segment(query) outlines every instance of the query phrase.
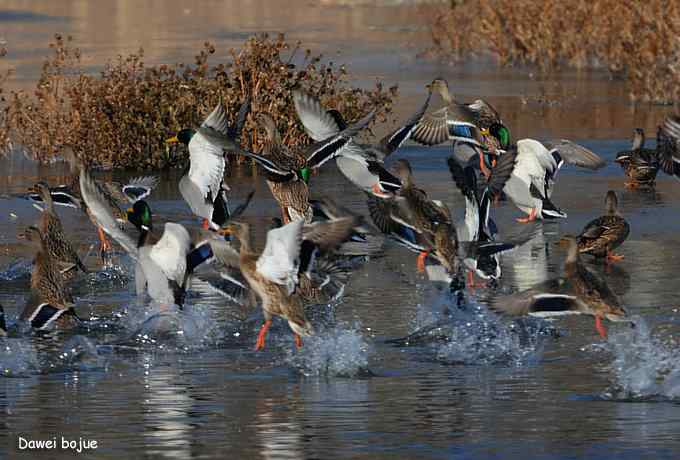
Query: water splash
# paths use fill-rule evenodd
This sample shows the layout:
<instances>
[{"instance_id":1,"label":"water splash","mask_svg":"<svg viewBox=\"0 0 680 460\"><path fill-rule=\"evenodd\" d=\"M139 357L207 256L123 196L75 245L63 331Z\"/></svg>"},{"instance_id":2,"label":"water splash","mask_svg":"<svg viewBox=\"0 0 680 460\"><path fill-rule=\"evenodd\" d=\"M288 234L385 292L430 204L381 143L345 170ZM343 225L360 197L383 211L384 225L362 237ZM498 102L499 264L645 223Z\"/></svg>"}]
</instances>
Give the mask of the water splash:
<instances>
[{"instance_id":1,"label":"water splash","mask_svg":"<svg viewBox=\"0 0 680 460\"><path fill-rule=\"evenodd\" d=\"M391 341L394 345L405 346L416 346L429 345L434 352L436 360L448 364L484 364L526 365L536 363L541 356L544 342L547 337L556 335L556 330L545 321L533 318L522 318L508 323L489 311L485 306L469 296L462 305L458 305L458 299L447 293L432 300L436 310L444 312L434 321L419 328L409 336Z\"/></svg>"},{"instance_id":2,"label":"water splash","mask_svg":"<svg viewBox=\"0 0 680 460\"><path fill-rule=\"evenodd\" d=\"M652 400L656 399L667 400L675 400L680 399L680 351L672 348L665 344L657 337L653 337L646 322L640 317L634 317L635 328L630 328L611 334L607 346L615 358L609 367L614 377L613 385L601 396L607 399L626 400Z\"/></svg>"},{"instance_id":3,"label":"water splash","mask_svg":"<svg viewBox=\"0 0 680 460\"><path fill-rule=\"evenodd\" d=\"M348 329L340 325L336 328L320 332L313 336L304 338L304 345L300 350L289 352L287 359L288 364L304 375L311 376L354 377L371 374L368 368L368 363L371 347L360 332L360 328L356 325Z\"/></svg>"},{"instance_id":4,"label":"water splash","mask_svg":"<svg viewBox=\"0 0 680 460\"><path fill-rule=\"evenodd\" d=\"M152 302L149 306L131 306L126 313L121 315L121 323L128 332L128 336L121 343L153 348L155 352L164 350L177 351L185 351L201 349L217 342L219 338L218 324L211 309L207 306L198 304L194 305L187 305L182 309L176 306L164 307Z\"/></svg>"},{"instance_id":5,"label":"water splash","mask_svg":"<svg viewBox=\"0 0 680 460\"><path fill-rule=\"evenodd\" d=\"M33 346L29 341L23 339L5 338L0 340L0 375L7 377L15 377L24 376L37 373L40 367L37 353Z\"/></svg>"},{"instance_id":6,"label":"water splash","mask_svg":"<svg viewBox=\"0 0 680 460\"><path fill-rule=\"evenodd\" d=\"M54 366L63 370L78 371L90 371L105 368L106 360L98 352L95 343L90 339L84 336L77 335L70 338L65 342L57 356Z\"/></svg>"}]
</instances>

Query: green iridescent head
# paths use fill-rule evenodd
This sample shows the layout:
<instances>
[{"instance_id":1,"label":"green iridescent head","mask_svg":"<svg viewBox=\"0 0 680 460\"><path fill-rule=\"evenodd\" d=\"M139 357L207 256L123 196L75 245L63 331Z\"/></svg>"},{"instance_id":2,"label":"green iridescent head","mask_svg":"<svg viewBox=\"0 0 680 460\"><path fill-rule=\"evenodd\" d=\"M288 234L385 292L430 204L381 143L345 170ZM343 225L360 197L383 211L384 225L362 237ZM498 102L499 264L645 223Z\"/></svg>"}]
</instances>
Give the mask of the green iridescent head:
<instances>
[{"instance_id":1,"label":"green iridescent head","mask_svg":"<svg viewBox=\"0 0 680 460\"><path fill-rule=\"evenodd\" d=\"M140 231L150 231L152 228L152 215L150 207L143 199L139 201L135 202L133 206L127 210L127 220L131 223Z\"/></svg>"},{"instance_id":2,"label":"green iridescent head","mask_svg":"<svg viewBox=\"0 0 680 460\"><path fill-rule=\"evenodd\" d=\"M299 174L300 176L307 185L309 183L310 173L310 169L306 166L301 169L300 168Z\"/></svg>"},{"instance_id":3,"label":"green iridescent head","mask_svg":"<svg viewBox=\"0 0 680 460\"><path fill-rule=\"evenodd\" d=\"M509 147L510 143L510 133L509 129L500 123L495 123L488 128L491 135L492 135L499 141L501 149L505 150Z\"/></svg>"},{"instance_id":4,"label":"green iridescent head","mask_svg":"<svg viewBox=\"0 0 680 460\"><path fill-rule=\"evenodd\" d=\"M179 142L183 144L188 146L191 139L196 133L195 129L186 128L181 130L174 136L164 141L169 144L177 143Z\"/></svg>"}]
</instances>

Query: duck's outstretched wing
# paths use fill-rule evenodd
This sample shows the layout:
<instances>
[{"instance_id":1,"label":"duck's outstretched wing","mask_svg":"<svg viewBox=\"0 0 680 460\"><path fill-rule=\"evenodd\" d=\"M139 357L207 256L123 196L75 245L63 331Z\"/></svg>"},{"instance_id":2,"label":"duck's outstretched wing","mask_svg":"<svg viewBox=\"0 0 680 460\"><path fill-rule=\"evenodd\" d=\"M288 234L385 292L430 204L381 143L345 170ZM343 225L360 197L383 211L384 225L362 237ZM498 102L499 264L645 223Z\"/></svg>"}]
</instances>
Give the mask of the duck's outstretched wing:
<instances>
[{"instance_id":1,"label":"duck's outstretched wing","mask_svg":"<svg viewBox=\"0 0 680 460\"><path fill-rule=\"evenodd\" d=\"M332 113L324 109L319 100L315 97L301 90L293 90L293 99L297 114L307 133L314 141L319 142L334 136L344 129L338 123Z\"/></svg>"},{"instance_id":2,"label":"duck's outstretched wing","mask_svg":"<svg viewBox=\"0 0 680 460\"><path fill-rule=\"evenodd\" d=\"M518 316L531 314L544 316L572 313L579 313L578 308L578 299L574 296L565 293L562 286L563 280L558 278L546 281L526 290L514 294L498 296L493 299L490 304L490 309L501 314L513 316Z\"/></svg>"},{"instance_id":3,"label":"duck's outstretched wing","mask_svg":"<svg viewBox=\"0 0 680 460\"><path fill-rule=\"evenodd\" d=\"M128 201L131 203L147 198L158 184L160 179L156 176L140 176L131 179L128 183L122 186L122 192Z\"/></svg>"},{"instance_id":4,"label":"duck's outstretched wing","mask_svg":"<svg viewBox=\"0 0 680 460\"><path fill-rule=\"evenodd\" d=\"M300 247L302 243L302 233L304 222L303 220L296 220L280 228L269 230L266 243L265 248L256 263L256 268L259 273L268 280L272 282L286 287L288 294L293 293L298 282L298 274L300 263Z\"/></svg>"},{"instance_id":5,"label":"duck's outstretched wing","mask_svg":"<svg viewBox=\"0 0 680 460\"><path fill-rule=\"evenodd\" d=\"M658 129L657 136L657 150L660 164L663 170L668 174L680 179L680 117L676 115L671 115L665 119L663 126Z\"/></svg>"},{"instance_id":6,"label":"duck's outstretched wing","mask_svg":"<svg viewBox=\"0 0 680 460\"><path fill-rule=\"evenodd\" d=\"M80 187L83 200L87 206L89 213L92 217L103 230L114 239L134 258L138 258L138 250L135 241L126 233L121 229L108 202L102 189L91 176L87 170L83 169L80 174Z\"/></svg>"},{"instance_id":7,"label":"duck's outstretched wing","mask_svg":"<svg viewBox=\"0 0 680 460\"><path fill-rule=\"evenodd\" d=\"M559 155L566 163L580 167L595 170L603 167L607 164L603 159L592 151L585 147L566 139L550 140L543 143L549 151L556 151Z\"/></svg>"},{"instance_id":8,"label":"duck's outstretched wing","mask_svg":"<svg viewBox=\"0 0 680 460\"><path fill-rule=\"evenodd\" d=\"M411 134L421 121L423 118L431 100L432 92L430 91L424 103L412 117L408 120L404 124L388 134L379 142L380 150L387 156L397 150L411 135Z\"/></svg>"}]
</instances>

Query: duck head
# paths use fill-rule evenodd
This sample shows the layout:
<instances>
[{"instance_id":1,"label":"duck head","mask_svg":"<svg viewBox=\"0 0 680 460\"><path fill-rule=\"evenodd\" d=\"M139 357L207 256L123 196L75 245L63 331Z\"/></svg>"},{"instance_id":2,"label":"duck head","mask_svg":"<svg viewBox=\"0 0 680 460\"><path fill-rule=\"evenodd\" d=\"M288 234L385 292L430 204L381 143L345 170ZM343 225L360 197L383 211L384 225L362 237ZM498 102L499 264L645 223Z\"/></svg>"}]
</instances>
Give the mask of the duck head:
<instances>
[{"instance_id":1,"label":"duck head","mask_svg":"<svg viewBox=\"0 0 680 460\"><path fill-rule=\"evenodd\" d=\"M404 186L411 184L412 180L412 170L409 162L405 159L397 160L392 169L394 173L401 181Z\"/></svg>"},{"instance_id":2,"label":"duck head","mask_svg":"<svg viewBox=\"0 0 680 460\"><path fill-rule=\"evenodd\" d=\"M235 221L231 221L228 225L224 227L218 232L226 237L234 237L240 242L241 246L241 250L249 250L250 246L249 237L250 232L250 228L249 224L242 222Z\"/></svg>"},{"instance_id":3,"label":"duck head","mask_svg":"<svg viewBox=\"0 0 680 460\"><path fill-rule=\"evenodd\" d=\"M644 147L645 140L645 136L644 131L642 128L635 128L634 130L634 134L632 142L632 150L636 150L640 149Z\"/></svg>"},{"instance_id":4,"label":"duck head","mask_svg":"<svg viewBox=\"0 0 680 460\"><path fill-rule=\"evenodd\" d=\"M53 202L51 192L48 184L43 181L38 181L34 186L29 189L29 192L37 193L42 201L48 209L53 209Z\"/></svg>"},{"instance_id":5,"label":"duck head","mask_svg":"<svg viewBox=\"0 0 680 460\"><path fill-rule=\"evenodd\" d=\"M181 143L187 146L191 140L194 135L196 134L196 130L189 128L184 128L178 132L175 136L166 139L166 144L170 144Z\"/></svg>"},{"instance_id":6,"label":"duck head","mask_svg":"<svg viewBox=\"0 0 680 460\"><path fill-rule=\"evenodd\" d=\"M449 88L448 83L445 79L441 77L437 77L428 85L425 86L429 91L434 92L438 92L441 96L448 104L452 99L449 92Z\"/></svg>"},{"instance_id":7,"label":"duck head","mask_svg":"<svg viewBox=\"0 0 680 460\"><path fill-rule=\"evenodd\" d=\"M605 207L608 215L618 215L618 199L616 193L611 190L607 192L605 199Z\"/></svg>"},{"instance_id":8,"label":"duck head","mask_svg":"<svg viewBox=\"0 0 680 460\"><path fill-rule=\"evenodd\" d=\"M495 138L498 142L502 150L507 150L510 144L510 132L508 128L501 123L493 123L489 128L489 134Z\"/></svg>"},{"instance_id":9,"label":"duck head","mask_svg":"<svg viewBox=\"0 0 680 460\"><path fill-rule=\"evenodd\" d=\"M135 226L142 233L151 231L153 227L152 224L152 213L150 207L146 201L141 200L134 203L133 206L127 209L127 220Z\"/></svg>"}]
</instances>

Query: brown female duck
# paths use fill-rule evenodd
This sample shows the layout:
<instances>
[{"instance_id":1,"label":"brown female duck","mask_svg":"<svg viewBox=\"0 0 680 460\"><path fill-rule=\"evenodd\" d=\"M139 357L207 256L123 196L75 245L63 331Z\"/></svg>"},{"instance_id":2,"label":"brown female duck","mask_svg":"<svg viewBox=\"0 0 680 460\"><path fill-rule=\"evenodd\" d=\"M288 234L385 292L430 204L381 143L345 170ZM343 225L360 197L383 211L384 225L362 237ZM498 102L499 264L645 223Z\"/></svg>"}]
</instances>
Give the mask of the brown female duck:
<instances>
[{"instance_id":1,"label":"brown female duck","mask_svg":"<svg viewBox=\"0 0 680 460\"><path fill-rule=\"evenodd\" d=\"M50 254L46 247L44 236L37 227L28 227L21 237L32 243L38 248L33 263L33 267L31 275L30 294L20 318L21 320L28 321L33 329L44 330L55 328L65 329L77 326L80 322L72 307L73 299L64 286L63 281L55 260L51 258Z\"/></svg>"},{"instance_id":2,"label":"brown female duck","mask_svg":"<svg viewBox=\"0 0 680 460\"><path fill-rule=\"evenodd\" d=\"M251 288L261 298L265 321L257 338L256 351L264 348L266 335L274 316L279 316L287 321L294 334L296 346L300 347L302 343L301 337L314 334L313 328L305 316L303 300L300 290L301 278L307 276L316 256L333 250L349 237L355 227L360 224L360 219L355 217L347 217L328 222L305 225L302 220L297 220L276 229L269 230L265 249L260 253L253 250L250 240L250 227L246 223L232 222L224 229L224 233L232 235L240 242L240 252L236 253L225 244L221 249L213 248L216 257L226 265L239 267Z\"/></svg>"},{"instance_id":3,"label":"brown female duck","mask_svg":"<svg viewBox=\"0 0 680 460\"><path fill-rule=\"evenodd\" d=\"M39 222L38 227L42 235L46 249L53 260L64 266L63 274L74 268L78 269L87 274L87 269L83 264L71 243L65 236L62 224L60 219L56 213L50 190L47 183L40 181L34 187L34 191L38 193L44 204L44 209Z\"/></svg>"},{"instance_id":4,"label":"brown female duck","mask_svg":"<svg viewBox=\"0 0 680 460\"><path fill-rule=\"evenodd\" d=\"M625 173L630 180L624 184L628 187L634 188L641 187L652 187L654 186L659 167L659 161L656 149L644 148L645 140L644 130L641 128L635 128L631 150L618 152L615 161L620 164Z\"/></svg>"},{"instance_id":5,"label":"brown female duck","mask_svg":"<svg viewBox=\"0 0 680 460\"><path fill-rule=\"evenodd\" d=\"M564 239L568 245L568 252L564 267L564 273L562 277L548 280L522 292L495 298L492 302L492 309L504 314L513 315L555 316L567 314L586 314L594 317L596 329L602 337L606 339L606 331L601 321L605 319L612 321L625 321L626 313L618 298L603 280L583 265L579 257L579 250L576 238L569 237Z\"/></svg>"},{"instance_id":6,"label":"brown female duck","mask_svg":"<svg viewBox=\"0 0 680 460\"><path fill-rule=\"evenodd\" d=\"M616 255L612 251L623 243L628 236L630 231L630 227L626 220L618 213L618 202L616 194L612 191L608 191L605 200L606 214L588 223L577 238L579 251L580 253L589 254L599 258L604 257L607 262L615 262L623 259L624 255Z\"/></svg>"}]
</instances>

